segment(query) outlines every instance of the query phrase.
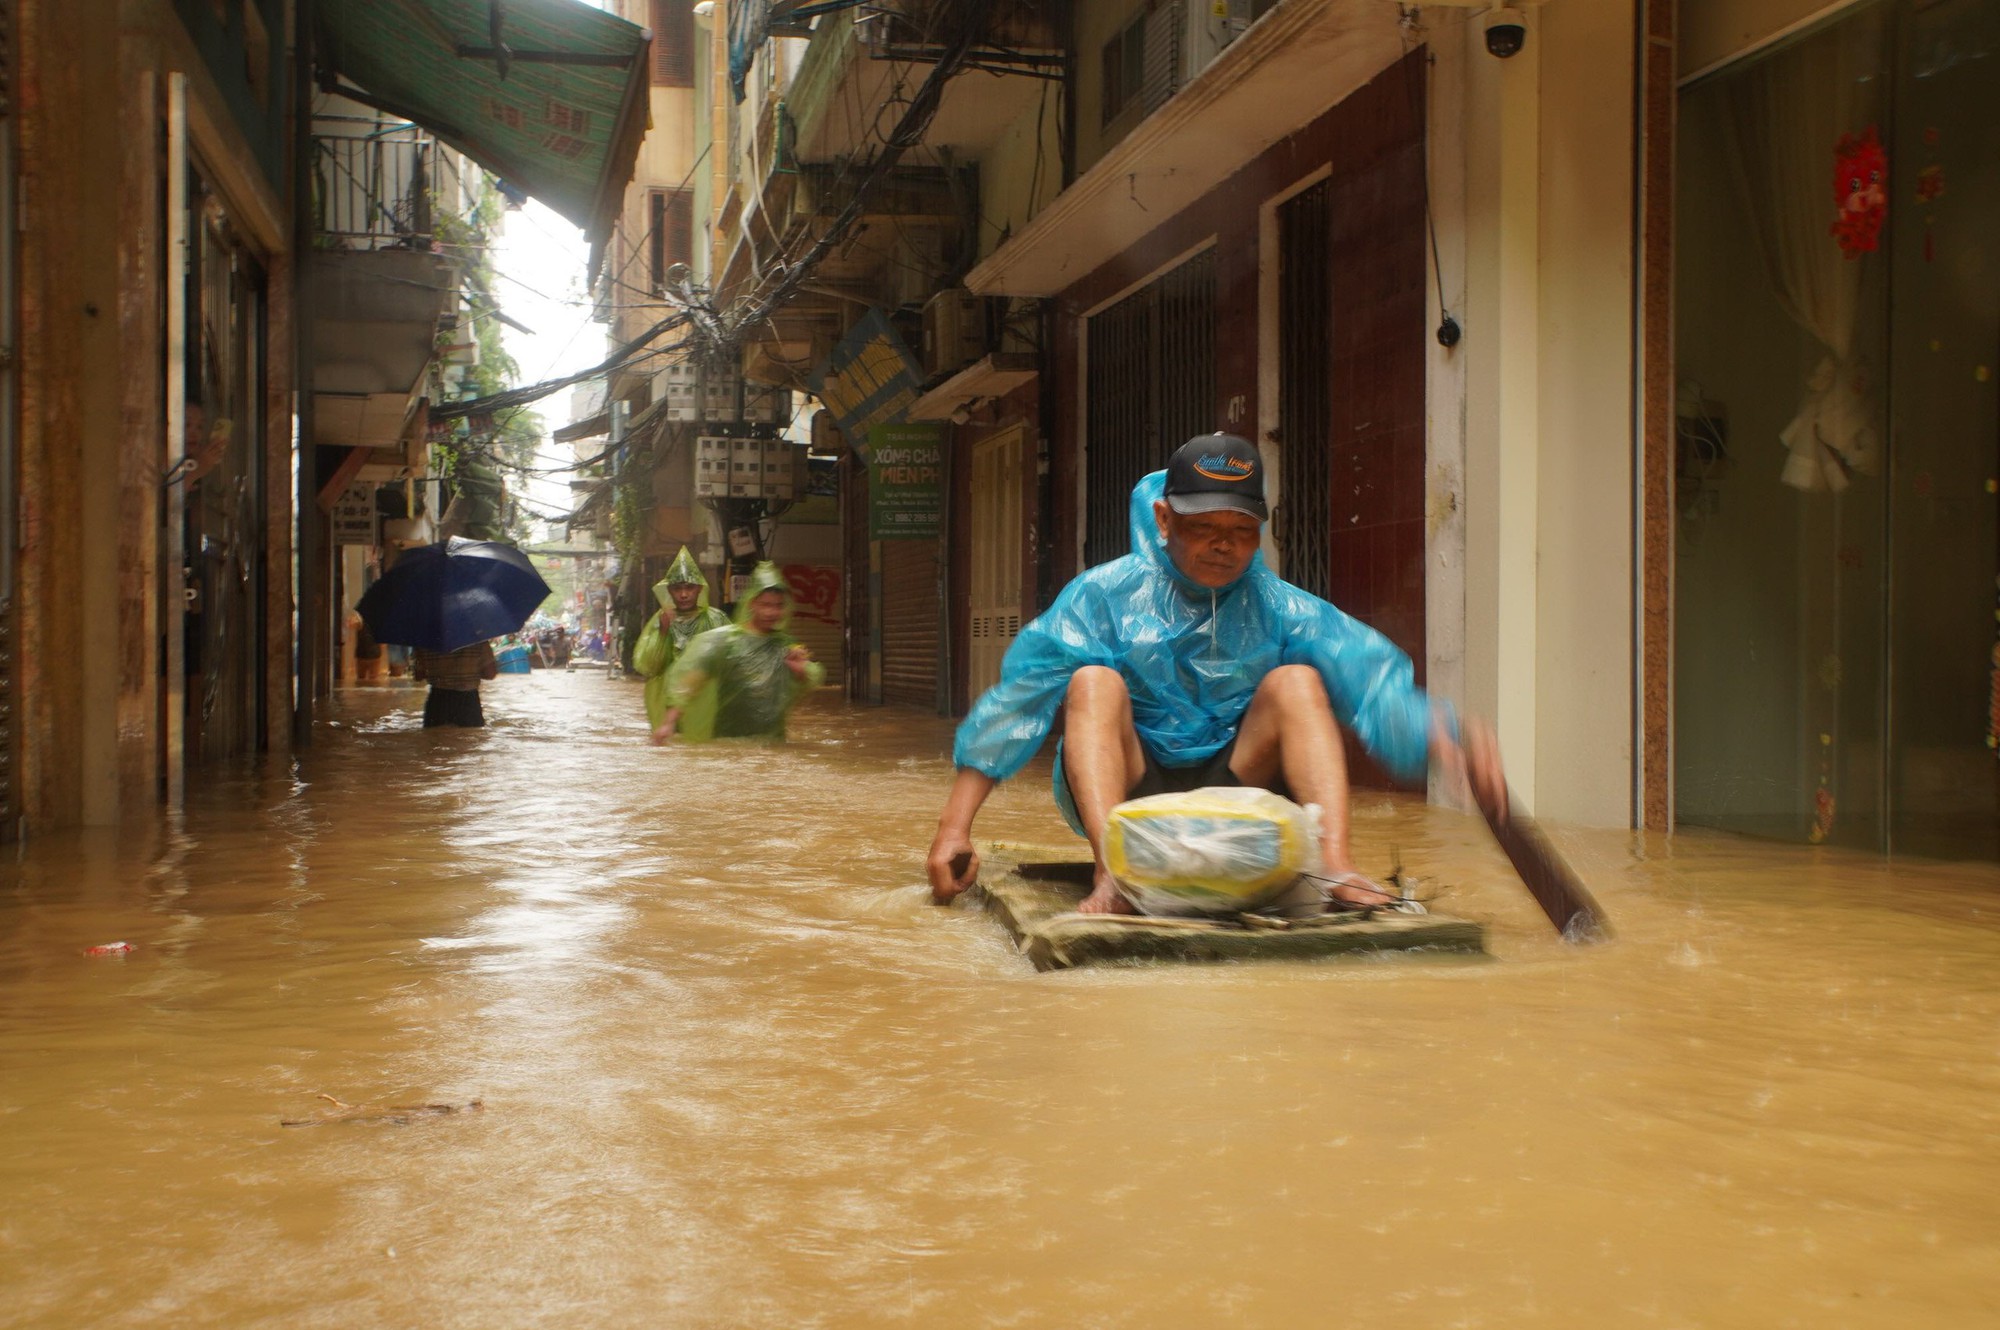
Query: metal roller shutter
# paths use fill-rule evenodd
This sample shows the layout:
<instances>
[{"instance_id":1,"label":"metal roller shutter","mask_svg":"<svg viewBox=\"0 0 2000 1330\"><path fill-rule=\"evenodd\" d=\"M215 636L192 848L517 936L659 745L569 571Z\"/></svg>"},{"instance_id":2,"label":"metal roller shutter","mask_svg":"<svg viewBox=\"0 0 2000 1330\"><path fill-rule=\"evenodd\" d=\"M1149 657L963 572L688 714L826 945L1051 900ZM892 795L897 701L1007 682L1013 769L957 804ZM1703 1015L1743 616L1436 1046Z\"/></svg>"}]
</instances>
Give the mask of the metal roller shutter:
<instances>
[{"instance_id":1,"label":"metal roller shutter","mask_svg":"<svg viewBox=\"0 0 2000 1330\"><path fill-rule=\"evenodd\" d=\"M937 710L940 637L940 543L917 540L886 540L881 542L882 700Z\"/></svg>"}]
</instances>

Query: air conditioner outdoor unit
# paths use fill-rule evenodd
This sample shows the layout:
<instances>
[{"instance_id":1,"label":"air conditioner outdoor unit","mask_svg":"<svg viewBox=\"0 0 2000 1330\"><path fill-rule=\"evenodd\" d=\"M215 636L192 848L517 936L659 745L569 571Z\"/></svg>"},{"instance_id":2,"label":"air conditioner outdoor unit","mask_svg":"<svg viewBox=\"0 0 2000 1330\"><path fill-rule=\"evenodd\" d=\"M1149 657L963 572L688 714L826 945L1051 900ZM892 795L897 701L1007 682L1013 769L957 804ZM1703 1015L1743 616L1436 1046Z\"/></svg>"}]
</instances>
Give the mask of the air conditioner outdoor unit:
<instances>
[{"instance_id":1,"label":"air conditioner outdoor unit","mask_svg":"<svg viewBox=\"0 0 2000 1330\"><path fill-rule=\"evenodd\" d=\"M981 298L960 287L935 294L925 305L923 319L923 348L924 366L927 378L936 378L958 371L987 354L984 309Z\"/></svg>"}]
</instances>

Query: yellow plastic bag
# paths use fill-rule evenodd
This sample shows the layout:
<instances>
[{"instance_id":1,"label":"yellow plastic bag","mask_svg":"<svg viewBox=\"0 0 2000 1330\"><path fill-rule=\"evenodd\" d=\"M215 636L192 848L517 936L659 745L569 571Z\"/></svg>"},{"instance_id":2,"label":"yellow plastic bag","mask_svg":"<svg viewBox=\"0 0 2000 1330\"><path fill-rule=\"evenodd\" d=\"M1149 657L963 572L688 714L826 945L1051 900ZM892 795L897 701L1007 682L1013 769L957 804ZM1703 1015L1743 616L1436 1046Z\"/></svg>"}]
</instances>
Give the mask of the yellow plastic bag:
<instances>
[{"instance_id":1,"label":"yellow plastic bag","mask_svg":"<svg viewBox=\"0 0 2000 1330\"><path fill-rule=\"evenodd\" d=\"M1247 787L1213 787L1130 800L1111 809L1105 832L1105 862L1127 896L1142 913L1158 915L1229 914L1258 909L1288 890L1302 873L1319 872L1319 807L1301 806L1269 791Z\"/></svg>"}]
</instances>

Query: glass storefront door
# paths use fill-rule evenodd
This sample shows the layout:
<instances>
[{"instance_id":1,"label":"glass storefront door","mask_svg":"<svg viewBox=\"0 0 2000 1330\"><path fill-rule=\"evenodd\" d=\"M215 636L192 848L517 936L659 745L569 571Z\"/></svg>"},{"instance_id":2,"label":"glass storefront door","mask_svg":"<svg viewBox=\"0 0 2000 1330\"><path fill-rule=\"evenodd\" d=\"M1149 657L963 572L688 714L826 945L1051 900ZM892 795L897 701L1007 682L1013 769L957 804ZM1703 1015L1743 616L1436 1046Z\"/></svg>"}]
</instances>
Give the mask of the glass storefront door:
<instances>
[{"instance_id":1,"label":"glass storefront door","mask_svg":"<svg viewBox=\"0 0 2000 1330\"><path fill-rule=\"evenodd\" d=\"M1675 797L1680 821L1787 838L1956 857L2000 858L2000 647L1996 647L2000 554L2000 28L2000 0L1874 0L1687 88L1681 97L1676 236L1677 489L1675 661Z\"/></svg>"}]
</instances>

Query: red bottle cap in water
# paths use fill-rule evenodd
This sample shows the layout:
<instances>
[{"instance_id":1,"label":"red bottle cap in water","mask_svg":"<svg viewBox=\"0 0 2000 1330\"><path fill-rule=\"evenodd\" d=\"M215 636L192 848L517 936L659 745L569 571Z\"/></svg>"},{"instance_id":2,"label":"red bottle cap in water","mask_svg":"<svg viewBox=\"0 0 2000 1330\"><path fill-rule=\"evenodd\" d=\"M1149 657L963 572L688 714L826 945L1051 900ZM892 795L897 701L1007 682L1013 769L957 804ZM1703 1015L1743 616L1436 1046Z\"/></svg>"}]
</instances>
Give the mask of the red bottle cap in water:
<instances>
[{"instance_id":1,"label":"red bottle cap in water","mask_svg":"<svg viewBox=\"0 0 2000 1330\"><path fill-rule=\"evenodd\" d=\"M135 950L135 945L127 941L118 941L109 943L95 945L85 949L83 953L87 956L99 956L125 954Z\"/></svg>"}]
</instances>

